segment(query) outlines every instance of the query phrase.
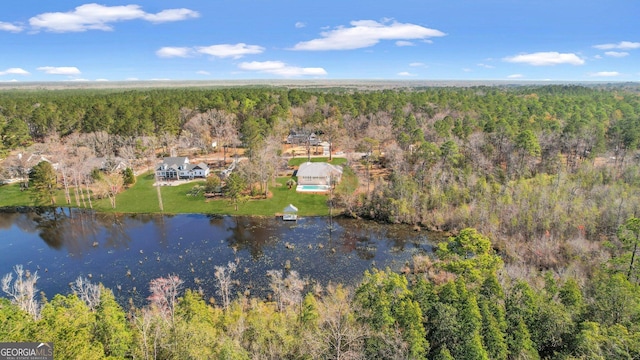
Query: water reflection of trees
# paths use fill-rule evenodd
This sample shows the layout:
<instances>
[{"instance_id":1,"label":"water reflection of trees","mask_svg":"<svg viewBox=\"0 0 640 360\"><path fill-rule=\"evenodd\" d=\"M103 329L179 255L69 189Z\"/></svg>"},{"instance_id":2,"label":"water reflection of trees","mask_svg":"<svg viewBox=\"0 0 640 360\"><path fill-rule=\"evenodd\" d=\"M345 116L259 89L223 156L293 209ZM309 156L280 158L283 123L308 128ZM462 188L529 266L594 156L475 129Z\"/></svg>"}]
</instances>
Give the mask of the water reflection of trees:
<instances>
[{"instance_id":1,"label":"water reflection of trees","mask_svg":"<svg viewBox=\"0 0 640 360\"><path fill-rule=\"evenodd\" d=\"M37 231L41 239L51 248L58 250L65 248L71 256L80 257L92 248L99 245L108 248L114 248L127 247L131 240L123 215L107 214L97 214L93 212L77 209L51 208L37 208L32 211L21 214L17 216L5 217L3 213L3 218L13 218L15 223L22 231L29 232Z\"/></svg>"},{"instance_id":2,"label":"water reflection of trees","mask_svg":"<svg viewBox=\"0 0 640 360\"><path fill-rule=\"evenodd\" d=\"M385 242L388 249L393 252L403 252L409 242L415 246L420 246L420 239L418 239L415 232L406 226L400 226L388 224L380 224L366 221L347 219L336 219L343 231L333 233L333 237L339 244L341 251L346 252L355 252L360 259L367 260L374 259L381 242Z\"/></svg>"},{"instance_id":3,"label":"water reflection of trees","mask_svg":"<svg viewBox=\"0 0 640 360\"><path fill-rule=\"evenodd\" d=\"M14 213L10 213L0 212L0 229L9 229L15 224L18 222L18 217L23 216L22 214Z\"/></svg>"},{"instance_id":4,"label":"water reflection of trees","mask_svg":"<svg viewBox=\"0 0 640 360\"><path fill-rule=\"evenodd\" d=\"M129 234L129 229L128 222L129 218L127 215L109 214L99 214L96 217L96 227L105 231L104 240L101 246L111 249L128 248L132 240L131 236Z\"/></svg>"},{"instance_id":5,"label":"water reflection of trees","mask_svg":"<svg viewBox=\"0 0 640 360\"><path fill-rule=\"evenodd\" d=\"M247 250L254 260L260 258L264 253L264 248L268 246L275 246L279 240L280 231L280 227L274 227L273 224L270 224L268 219L247 217L230 217L223 220L226 230L230 232L229 236L225 239L229 247L236 249L238 251ZM218 222L212 219L211 221Z\"/></svg>"}]
</instances>

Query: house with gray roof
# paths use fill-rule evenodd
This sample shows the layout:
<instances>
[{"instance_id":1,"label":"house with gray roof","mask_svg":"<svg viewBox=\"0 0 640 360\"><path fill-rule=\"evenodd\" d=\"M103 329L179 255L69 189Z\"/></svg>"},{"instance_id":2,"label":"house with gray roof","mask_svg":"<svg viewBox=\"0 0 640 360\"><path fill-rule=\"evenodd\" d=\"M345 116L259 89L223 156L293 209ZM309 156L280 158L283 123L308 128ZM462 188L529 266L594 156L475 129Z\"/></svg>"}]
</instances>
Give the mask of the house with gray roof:
<instances>
[{"instance_id":1,"label":"house with gray roof","mask_svg":"<svg viewBox=\"0 0 640 360\"><path fill-rule=\"evenodd\" d=\"M188 179L199 178L206 178L211 171L205 163L191 164L187 157L165 157L162 162L156 169L156 174L159 179L166 180Z\"/></svg>"}]
</instances>

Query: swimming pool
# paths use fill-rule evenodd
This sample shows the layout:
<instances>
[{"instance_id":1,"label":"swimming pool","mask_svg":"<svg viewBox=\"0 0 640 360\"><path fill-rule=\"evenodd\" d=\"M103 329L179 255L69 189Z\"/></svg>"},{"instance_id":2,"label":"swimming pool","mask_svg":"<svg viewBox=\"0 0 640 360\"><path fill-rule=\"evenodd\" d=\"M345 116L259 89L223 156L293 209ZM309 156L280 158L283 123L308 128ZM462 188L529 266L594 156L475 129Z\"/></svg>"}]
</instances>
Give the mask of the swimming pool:
<instances>
[{"instance_id":1,"label":"swimming pool","mask_svg":"<svg viewBox=\"0 0 640 360\"><path fill-rule=\"evenodd\" d=\"M327 185L299 185L295 188L297 192L328 192L331 188Z\"/></svg>"}]
</instances>

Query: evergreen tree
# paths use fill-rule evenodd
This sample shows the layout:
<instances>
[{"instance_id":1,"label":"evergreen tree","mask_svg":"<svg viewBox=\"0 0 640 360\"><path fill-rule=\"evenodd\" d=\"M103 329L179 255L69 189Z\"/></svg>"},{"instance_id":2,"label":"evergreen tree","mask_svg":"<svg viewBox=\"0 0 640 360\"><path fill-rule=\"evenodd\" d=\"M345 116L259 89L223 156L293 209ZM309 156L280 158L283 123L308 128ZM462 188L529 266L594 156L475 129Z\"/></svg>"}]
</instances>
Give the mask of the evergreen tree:
<instances>
[{"instance_id":1,"label":"evergreen tree","mask_svg":"<svg viewBox=\"0 0 640 360\"><path fill-rule=\"evenodd\" d=\"M133 170L129 167L127 167L123 172L123 186L128 187L134 184L135 184L136 180Z\"/></svg>"},{"instance_id":2,"label":"evergreen tree","mask_svg":"<svg viewBox=\"0 0 640 360\"><path fill-rule=\"evenodd\" d=\"M640 278L638 268L636 265L636 259L638 255L638 248L640 244L640 218L632 217L625 221L625 223L619 227L617 234L618 239L622 242L624 252L622 256L628 265L628 270L626 271L627 279L631 281L634 277L637 281Z\"/></svg>"},{"instance_id":3,"label":"evergreen tree","mask_svg":"<svg viewBox=\"0 0 640 360\"><path fill-rule=\"evenodd\" d=\"M495 360L506 359L508 355L508 349L506 341L506 335L499 321L495 316L490 309L490 304L488 300L482 299L480 302L480 312L482 319L482 331L481 331L484 347L487 351L488 357ZM506 322L503 323L506 327Z\"/></svg>"},{"instance_id":4,"label":"evergreen tree","mask_svg":"<svg viewBox=\"0 0 640 360\"><path fill-rule=\"evenodd\" d=\"M452 355L451 353L445 345L444 347L442 347L438 353L434 358L434 360L453 360L455 359Z\"/></svg>"},{"instance_id":5,"label":"evergreen tree","mask_svg":"<svg viewBox=\"0 0 640 360\"><path fill-rule=\"evenodd\" d=\"M111 290L101 286L102 288L100 292L100 302L96 310L95 329L95 337L103 346L105 355L117 358L123 358L130 353L130 349L133 340L131 331L128 325L124 311L116 301L114 296Z\"/></svg>"},{"instance_id":6,"label":"evergreen tree","mask_svg":"<svg viewBox=\"0 0 640 360\"><path fill-rule=\"evenodd\" d=\"M246 188L246 183L244 179L236 172L232 172L226 180L226 183L223 189L225 195L234 206L236 211L238 210L238 203L243 201L245 197L243 194Z\"/></svg>"},{"instance_id":7,"label":"evergreen tree","mask_svg":"<svg viewBox=\"0 0 640 360\"><path fill-rule=\"evenodd\" d=\"M469 282L476 282L500 269L503 263L500 257L494 254L491 245L491 241L476 230L472 228L467 228L460 231L458 235L453 237L449 237L447 241L439 243L436 253L443 262L439 265L446 270L463 276Z\"/></svg>"},{"instance_id":8,"label":"evergreen tree","mask_svg":"<svg viewBox=\"0 0 640 360\"><path fill-rule=\"evenodd\" d=\"M29 186L37 202L43 204L55 205L55 199L57 179L53 166L47 161L41 161L30 170L29 175Z\"/></svg>"},{"instance_id":9,"label":"evergreen tree","mask_svg":"<svg viewBox=\"0 0 640 360\"><path fill-rule=\"evenodd\" d=\"M454 354L456 358L465 359L489 360L487 352L482 344L481 329L482 331L482 319L475 294L467 290L464 280L461 277L456 280L457 291L459 295L458 310L458 316L460 324L460 333L459 337L461 341L459 348L454 350Z\"/></svg>"},{"instance_id":10,"label":"evergreen tree","mask_svg":"<svg viewBox=\"0 0 640 360\"><path fill-rule=\"evenodd\" d=\"M300 316L300 321L303 326L316 326L318 321L319 316L318 311L318 305L314 295L308 292L303 301Z\"/></svg>"},{"instance_id":11,"label":"evergreen tree","mask_svg":"<svg viewBox=\"0 0 640 360\"><path fill-rule=\"evenodd\" d=\"M105 357L102 344L94 336L94 327L96 323L95 314L91 313L87 305L74 294L66 296L57 295L41 309L41 318L36 325L33 337L43 342L53 342L55 346L55 357L63 359L101 359Z\"/></svg>"}]
</instances>

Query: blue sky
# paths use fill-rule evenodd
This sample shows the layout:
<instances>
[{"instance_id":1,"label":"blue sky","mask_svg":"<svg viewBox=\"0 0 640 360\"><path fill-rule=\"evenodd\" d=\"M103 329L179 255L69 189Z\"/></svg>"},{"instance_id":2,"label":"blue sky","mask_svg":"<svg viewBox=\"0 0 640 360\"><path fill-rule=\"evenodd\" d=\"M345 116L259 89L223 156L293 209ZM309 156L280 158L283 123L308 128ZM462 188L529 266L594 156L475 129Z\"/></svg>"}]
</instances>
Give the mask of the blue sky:
<instances>
[{"instance_id":1,"label":"blue sky","mask_svg":"<svg viewBox=\"0 0 640 360\"><path fill-rule=\"evenodd\" d=\"M190 80L299 79L510 80L593 81L640 81L640 0L545 0L527 1L505 0L367 0L205 0L135 0L90 2L67 0L52 1L22 0L5 2L0 17L0 82L59 81Z\"/></svg>"}]
</instances>

